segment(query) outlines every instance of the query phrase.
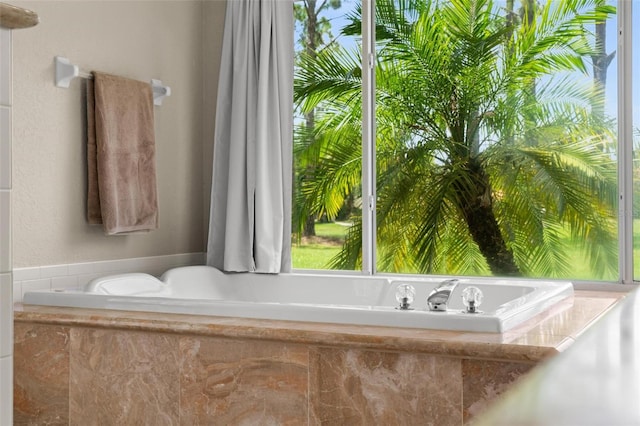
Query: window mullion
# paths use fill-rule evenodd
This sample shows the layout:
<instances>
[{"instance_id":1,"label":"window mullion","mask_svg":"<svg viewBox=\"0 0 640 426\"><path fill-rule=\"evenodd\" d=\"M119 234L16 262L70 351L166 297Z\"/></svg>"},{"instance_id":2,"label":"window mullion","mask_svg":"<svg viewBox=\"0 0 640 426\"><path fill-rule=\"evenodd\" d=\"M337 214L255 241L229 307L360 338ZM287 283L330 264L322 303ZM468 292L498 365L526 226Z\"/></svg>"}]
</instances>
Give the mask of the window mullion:
<instances>
[{"instance_id":1,"label":"window mullion","mask_svg":"<svg viewBox=\"0 0 640 426\"><path fill-rule=\"evenodd\" d=\"M375 7L374 0L363 0L362 5L362 98L363 105L362 134L362 262L363 274L374 274L376 270L376 225L375 180L376 172L375 167L376 163L375 144L375 54Z\"/></svg>"},{"instance_id":2,"label":"window mullion","mask_svg":"<svg viewBox=\"0 0 640 426\"><path fill-rule=\"evenodd\" d=\"M620 282L625 283L633 283L633 202L632 198L633 190L633 135L632 86L632 47L631 43L632 19L632 2L624 0L618 2L618 140L619 222L619 260Z\"/></svg>"}]
</instances>

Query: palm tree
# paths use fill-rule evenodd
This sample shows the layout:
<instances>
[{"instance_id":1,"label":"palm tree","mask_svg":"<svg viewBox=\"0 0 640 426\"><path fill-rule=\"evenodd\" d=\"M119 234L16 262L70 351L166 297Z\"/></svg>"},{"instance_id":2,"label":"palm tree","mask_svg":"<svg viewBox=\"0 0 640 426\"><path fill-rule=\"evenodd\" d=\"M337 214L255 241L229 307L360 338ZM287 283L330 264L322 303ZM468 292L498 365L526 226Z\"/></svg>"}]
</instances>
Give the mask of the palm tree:
<instances>
[{"instance_id":1,"label":"palm tree","mask_svg":"<svg viewBox=\"0 0 640 426\"><path fill-rule=\"evenodd\" d=\"M549 276L569 275L570 265L560 236L567 232L584 243L595 275L615 270L617 259L615 235L616 175L615 161L597 145L612 144L611 131L593 122L590 110L595 94L588 81L581 86L569 73L588 71L585 62L595 51L585 35L585 26L602 21L615 10L594 0L547 1L524 25L514 26L490 0L377 0L376 5L377 62L376 67L378 269L391 272L405 272ZM308 208L332 216L347 196L359 188L361 77L359 52L338 50L311 60L307 56L296 73L294 97L301 109L316 108L318 137L307 153L307 161L315 162L316 178L302 189L311 201ZM332 267L353 269L361 260L360 225L358 217ZM357 34L360 30L360 17L356 12L344 32Z\"/></svg>"},{"instance_id":2,"label":"palm tree","mask_svg":"<svg viewBox=\"0 0 640 426\"><path fill-rule=\"evenodd\" d=\"M301 36L298 42L303 48L306 54L311 60L315 60L316 52L321 48L326 48L333 43L330 24L326 17L321 16L322 12L328 9L337 9L341 7L343 0L323 0L319 2L315 0L304 0L294 5L294 16L297 22L302 23ZM309 214L303 209L305 202L296 192L293 197L298 201L294 204L297 208L293 216L294 230L298 235L302 234L306 237L315 236L315 217L313 213ZM306 147L314 137L315 111L311 109L304 112L304 125L296 131L296 147ZM294 172L294 182L303 181L309 175L313 176L313 171L308 169L313 164L302 165L297 163ZM328 35L329 41L323 39Z\"/></svg>"}]
</instances>

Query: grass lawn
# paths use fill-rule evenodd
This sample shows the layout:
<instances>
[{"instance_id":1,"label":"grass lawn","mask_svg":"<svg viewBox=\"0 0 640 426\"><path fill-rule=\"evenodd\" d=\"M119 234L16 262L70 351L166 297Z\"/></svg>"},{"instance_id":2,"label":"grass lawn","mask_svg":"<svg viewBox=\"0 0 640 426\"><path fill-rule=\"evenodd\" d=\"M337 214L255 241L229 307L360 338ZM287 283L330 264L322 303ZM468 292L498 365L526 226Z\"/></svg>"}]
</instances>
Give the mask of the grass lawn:
<instances>
[{"instance_id":1,"label":"grass lawn","mask_svg":"<svg viewBox=\"0 0 640 426\"><path fill-rule=\"evenodd\" d=\"M328 269L328 265L331 259L340 251L345 236L348 231L348 224L330 223L317 223L315 227L316 232L316 236L302 241L298 245L294 242L292 248L292 261L294 269Z\"/></svg>"},{"instance_id":2,"label":"grass lawn","mask_svg":"<svg viewBox=\"0 0 640 426\"><path fill-rule=\"evenodd\" d=\"M299 244L294 243L292 249L293 269L328 269L328 265L331 259L339 252L348 229L348 224L328 223L316 223L316 237L304 240ZM589 279L591 275L588 258L582 251L577 248L568 253L572 263L572 276L567 279ZM634 276L640 280L640 219L635 219L634 224L634 264ZM604 277L603 279L615 281L618 277Z\"/></svg>"}]
</instances>

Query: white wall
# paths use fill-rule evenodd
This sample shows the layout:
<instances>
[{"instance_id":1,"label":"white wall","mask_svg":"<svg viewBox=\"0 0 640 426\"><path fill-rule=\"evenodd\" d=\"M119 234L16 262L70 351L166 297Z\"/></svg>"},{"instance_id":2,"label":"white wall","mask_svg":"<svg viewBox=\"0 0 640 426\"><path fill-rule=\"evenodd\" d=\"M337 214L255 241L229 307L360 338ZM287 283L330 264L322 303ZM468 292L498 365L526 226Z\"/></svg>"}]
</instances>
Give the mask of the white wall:
<instances>
[{"instance_id":1,"label":"white wall","mask_svg":"<svg viewBox=\"0 0 640 426\"><path fill-rule=\"evenodd\" d=\"M106 1L86 0L82 1L19 1L11 3L39 13L40 25L27 31L0 30L0 425L12 425L13 401L12 373L13 369L13 266L19 268L21 289L29 284L46 282L47 286L77 284L84 278L117 268L154 269L197 261L206 244L215 102L225 0ZM156 78L171 86L173 94L161 107L155 109L158 183L160 210L160 229L149 234L121 237L105 237L100 228L86 225L86 171L82 81L75 80L69 90L54 87L53 57L57 55L66 56L85 70L100 70L142 80ZM113 262L109 259L134 259Z\"/></svg>"},{"instance_id":2,"label":"white wall","mask_svg":"<svg viewBox=\"0 0 640 426\"><path fill-rule=\"evenodd\" d=\"M209 98L215 97L219 49L225 5L223 1L180 0L172 1L85 1L17 1L12 3L36 11L40 17L40 24L29 31L15 32L13 38L14 59L13 150L13 267L17 268L197 252L205 251L210 172L202 171L211 165L210 141L204 142L203 134L211 135L214 113ZM173 94L159 107L155 107L156 146L159 200L159 229L146 234L104 237L101 227L87 225L85 217L86 201L86 170L82 79L75 79L69 89L55 88L53 59L55 55L65 56L86 71L99 70L145 81L155 78L170 86ZM203 61L202 53L206 51L212 56Z\"/></svg>"}]
</instances>

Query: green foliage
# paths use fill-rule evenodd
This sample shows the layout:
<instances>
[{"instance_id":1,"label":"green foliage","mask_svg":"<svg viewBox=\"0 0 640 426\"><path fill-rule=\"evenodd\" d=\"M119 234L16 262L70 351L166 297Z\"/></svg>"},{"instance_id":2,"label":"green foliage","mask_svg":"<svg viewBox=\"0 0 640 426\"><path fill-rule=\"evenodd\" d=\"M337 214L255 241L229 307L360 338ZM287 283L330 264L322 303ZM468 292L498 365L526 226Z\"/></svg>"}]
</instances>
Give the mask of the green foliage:
<instances>
[{"instance_id":1,"label":"green foliage","mask_svg":"<svg viewBox=\"0 0 640 426\"><path fill-rule=\"evenodd\" d=\"M615 161L611 155L615 141L612 130L592 116L591 109L602 93L568 75L587 72L587 60L595 50L585 26L604 20L616 10L592 0L549 1L535 8L514 26L491 0L377 0L376 5L377 60L376 65L376 117L378 270L392 272L467 274L520 274L528 276L566 276L573 267L567 254L578 241L588 255L594 278L608 276L618 267L615 223L617 195ZM361 164L361 60L359 52L337 47L313 55L301 54L294 83L294 102L303 111L315 110L314 137L297 141L297 156L315 173L300 183L304 211L333 218L347 199L359 195ZM332 261L332 268L355 269L361 264L361 220L356 216L341 251ZM358 9L343 33L357 35L361 28Z\"/></svg>"}]
</instances>

